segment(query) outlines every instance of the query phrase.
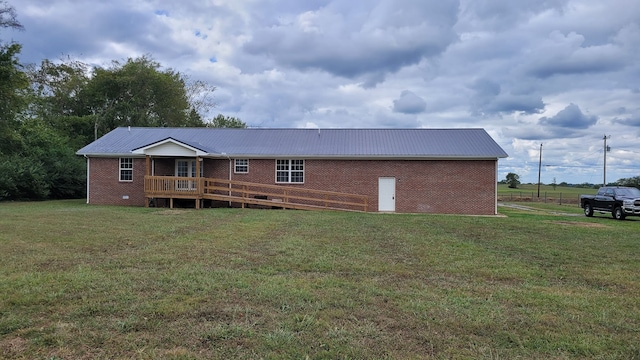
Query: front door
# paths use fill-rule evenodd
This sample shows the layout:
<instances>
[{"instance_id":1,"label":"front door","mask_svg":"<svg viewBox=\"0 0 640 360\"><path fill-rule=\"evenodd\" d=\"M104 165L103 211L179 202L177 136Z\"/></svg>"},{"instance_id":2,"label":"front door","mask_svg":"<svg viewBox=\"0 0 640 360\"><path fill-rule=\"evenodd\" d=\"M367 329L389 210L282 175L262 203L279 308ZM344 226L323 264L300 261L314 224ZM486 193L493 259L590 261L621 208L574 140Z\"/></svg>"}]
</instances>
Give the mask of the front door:
<instances>
[{"instance_id":1,"label":"front door","mask_svg":"<svg viewBox=\"0 0 640 360\"><path fill-rule=\"evenodd\" d=\"M378 210L381 212L395 212L395 193L396 181L395 177L379 177L379 189Z\"/></svg>"},{"instance_id":2,"label":"front door","mask_svg":"<svg viewBox=\"0 0 640 360\"><path fill-rule=\"evenodd\" d=\"M177 177L196 178L196 160L186 159L188 160L176 160L176 168L175 172ZM178 180L177 185L177 190L192 190L196 189L196 183L191 180ZM200 176L202 176L204 167L200 166Z\"/></svg>"}]
</instances>

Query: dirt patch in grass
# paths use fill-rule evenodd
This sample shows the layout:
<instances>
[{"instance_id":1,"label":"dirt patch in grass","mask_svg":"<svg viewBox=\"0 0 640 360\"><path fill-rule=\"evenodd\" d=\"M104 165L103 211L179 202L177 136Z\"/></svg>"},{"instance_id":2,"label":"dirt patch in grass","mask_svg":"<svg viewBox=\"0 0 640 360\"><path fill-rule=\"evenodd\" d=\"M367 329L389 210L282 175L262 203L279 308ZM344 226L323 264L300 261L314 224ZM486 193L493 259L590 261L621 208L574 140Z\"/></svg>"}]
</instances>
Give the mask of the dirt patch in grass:
<instances>
[{"instance_id":1,"label":"dirt patch in grass","mask_svg":"<svg viewBox=\"0 0 640 360\"><path fill-rule=\"evenodd\" d=\"M27 349L27 341L20 337L10 337L0 341L0 349L2 353L11 356L17 355L21 353Z\"/></svg>"},{"instance_id":2,"label":"dirt patch in grass","mask_svg":"<svg viewBox=\"0 0 640 360\"><path fill-rule=\"evenodd\" d=\"M574 226L590 228L606 228L609 227L603 224L582 222L566 221L549 221L549 223L551 223L570 226Z\"/></svg>"}]
</instances>

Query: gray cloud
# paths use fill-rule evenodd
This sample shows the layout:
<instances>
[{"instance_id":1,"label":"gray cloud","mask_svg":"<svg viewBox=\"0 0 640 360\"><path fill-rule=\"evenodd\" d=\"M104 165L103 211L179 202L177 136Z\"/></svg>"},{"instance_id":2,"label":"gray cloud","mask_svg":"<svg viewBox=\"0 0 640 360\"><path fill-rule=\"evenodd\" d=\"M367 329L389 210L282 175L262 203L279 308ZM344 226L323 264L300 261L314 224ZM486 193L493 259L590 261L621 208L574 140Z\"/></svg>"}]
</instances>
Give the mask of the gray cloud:
<instances>
[{"instance_id":1,"label":"gray cloud","mask_svg":"<svg viewBox=\"0 0 640 360\"><path fill-rule=\"evenodd\" d=\"M461 7L462 16L467 18L468 23L485 28L496 30L508 29L512 27L520 21L531 17L542 12L551 10L561 12L569 1L565 0L521 0L517 1L507 0L481 0L477 1L464 1Z\"/></svg>"},{"instance_id":2,"label":"gray cloud","mask_svg":"<svg viewBox=\"0 0 640 360\"><path fill-rule=\"evenodd\" d=\"M469 87L476 92L472 100L472 112L479 115L509 113L517 112L528 114L540 113L544 108L544 103L539 95L527 94L522 94L516 95L512 93L503 93L500 84L488 79L481 78L477 80Z\"/></svg>"},{"instance_id":3,"label":"gray cloud","mask_svg":"<svg viewBox=\"0 0 640 360\"><path fill-rule=\"evenodd\" d=\"M526 71L529 74L541 78L546 78L555 75L579 74L609 72L621 69L625 64L625 57L622 50L619 46L612 44L608 44L596 46L584 46L585 39L583 35L577 34L572 32L565 36L558 32L553 32L548 39L539 46L539 52L531 58L529 64L525 65Z\"/></svg>"},{"instance_id":4,"label":"gray cloud","mask_svg":"<svg viewBox=\"0 0 640 360\"><path fill-rule=\"evenodd\" d=\"M277 64L302 70L309 69L319 69L341 77L352 78L369 73L392 73L405 66L418 63L425 57L437 55L446 49L457 37L452 27L455 23L457 15L457 5L455 1L444 2L436 0L417 2L406 0L397 1L383 0L372 4L370 9L348 9L351 13L338 13L336 8L329 6L301 14L292 21L284 22L260 29L252 34L252 38L242 48L247 52L255 56L263 56L273 59Z\"/></svg>"},{"instance_id":5,"label":"gray cloud","mask_svg":"<svg viewBox=\"0 0 640 360\"><path fill-rule=\"evenodd\" d=\"M426 103L423 99L412 92L407 90L403 90L401 94L399 99L393 101L394 104L393 109L394 112L409 114L415 114L420 113L424 111L426 107Z\"/></svg>"},{"instance_id":6,"label":"gray cloud","mask_svg":"<svg viewBox=\"0 0 640 360\"><path fill-rule=\"evenodd\" d=\"M545 106L540 96L530 95L520 95L506 94L495 98L495 99L482 109L491 113L506 113L519 112L527 114L533 114L542 112Z\"/></svg>"},{"instance_id":7,"label":"gray cloud","mask_svg":"<svg viewBox=\"0 0 640 360\"><path fill-rule=\"evenodd\" d=\"M640 116L636 116L634 117L619 118L615 118L611 121L614 123L623 125L636 127L640 127Z\"/></svg>"},{"instance_id":8,"label":"gray cloud","mask_svg":"<svg viewBox=\"0 0 640 360\"><path fill-rule=\"evenodd\" d=\"M502 129L503 133L508 137L526 140L540 141L541 140L575 138L582 136L583 132L579 130L555 126L539 126L535 127L527 126L522 126L518 127L507 127Z\"/></svg>"},{"instance_id":9,"label":"gray cloud","mask_svg":"<svg viewBox=\"0 0 640 360\"><path fill-rule=\"evenodd\" d=\"M577 105L571 103L564 109L560 111L554 116L549 118L545 117L540 118L539 123L542 125L548 125L557 127L579 129L585 129L595 124L598 120L598 116L584 114Z\"/></svg>"}]
</instances>

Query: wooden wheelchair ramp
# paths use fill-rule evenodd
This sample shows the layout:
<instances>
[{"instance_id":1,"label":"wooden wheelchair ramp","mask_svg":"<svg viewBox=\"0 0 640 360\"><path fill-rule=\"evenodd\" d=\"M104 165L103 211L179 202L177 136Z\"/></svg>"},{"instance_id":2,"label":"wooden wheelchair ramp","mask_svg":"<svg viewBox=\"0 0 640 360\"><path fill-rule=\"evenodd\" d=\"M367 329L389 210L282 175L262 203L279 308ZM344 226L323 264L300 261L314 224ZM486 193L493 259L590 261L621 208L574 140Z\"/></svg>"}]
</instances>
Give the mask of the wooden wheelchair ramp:
<instances>
[{"instance_id":1,"label":"wooden wheelchair ramp","mask_svg":"<svg viewBox=\"0 0 640 360\"><path fill-rule=\"evenodd\" d=\"M167 176L145 176L145 196L148 200L155 199L169 199L172 208L174 199L195 199L197 209L203 199L226 202L243 208L248 206L255 207L312 210L333 210L366 212L368 208L368 197L363 195L307 189L294 186L282 186L213 178L187 178Z\"/></svg>"},{"instance_id":2,"label":"wooden wheelchair ramp","mask_svg":"<svg viewBox=\"0 0 640 360\"><path fill-rule=\"evenodd\" d=\"M291 186L268 185L248 182L208 178L204 180L203 188L204 192L202 196L205 199L224 201L238 204L242 207L249 205L271 208L279 208L309 210L333 210L366 212L368 207L368 197L362 195L307 189Z\"/></svg>"}]
</instances>

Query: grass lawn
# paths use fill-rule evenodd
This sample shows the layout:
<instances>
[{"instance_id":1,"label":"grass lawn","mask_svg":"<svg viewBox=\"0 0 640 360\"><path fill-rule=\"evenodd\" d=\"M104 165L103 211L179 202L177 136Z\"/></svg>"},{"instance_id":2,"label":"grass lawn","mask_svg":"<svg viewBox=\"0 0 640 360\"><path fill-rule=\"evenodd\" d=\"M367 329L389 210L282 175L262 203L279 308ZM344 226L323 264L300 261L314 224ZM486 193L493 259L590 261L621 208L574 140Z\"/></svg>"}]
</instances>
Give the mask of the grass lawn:
<instances>
[{"instance_id":1,"label":"grass lawn","mask_svg":"<svg viewBox=\"0 0 640 360\"><path fill-rule=\"evenodd\" d=\"M541 184L540 189L541 195L545 192L550 193L562 193L568 196L574 196L578 197L582 194L590 194L594 195L598 192L598 188L584 188L564 186L559 186L559 185L554 188L553 185L549 185ZM537 196L538 184L520 184L516 189L509 188L508 184L498 184L498 191L501 193L506 192L521 193L519 192L528 193L533 193Z\"/></svg>"},{"instance_id":2,"label":"grass lawn","mask_svg":"<svg viewBox=\"0 0 640 360\"><path fill-rule=\"evenodd\" d=\"M0 203L0 357L11 359L134 359L287 358L309 359L387 358L562 359L573 358L626 359L640 358L640 219L616 221L607 216L585 218L577 206L544 205L537 211L500 207L501 217L376 214L236 209L179 210L88 206L79 200L29 203Z\"/></svg>"},{"instance_id":3,"label":"grass lawn","mask_svg":"<svg viewBox=\"0 0 640 360\"><path fill-rule=\"evenodd\" d=\"M515 189L509 188L507 184L498 184L498 195L500 200L507 201L527 201L572 204L579 204L580 200L580 195L584 194L595 195L599 189L584 188L561 186L556 186L555 188L551 185L541 185L538 198L538 184L521 184Z\"/></svg>"}]
</instances>

